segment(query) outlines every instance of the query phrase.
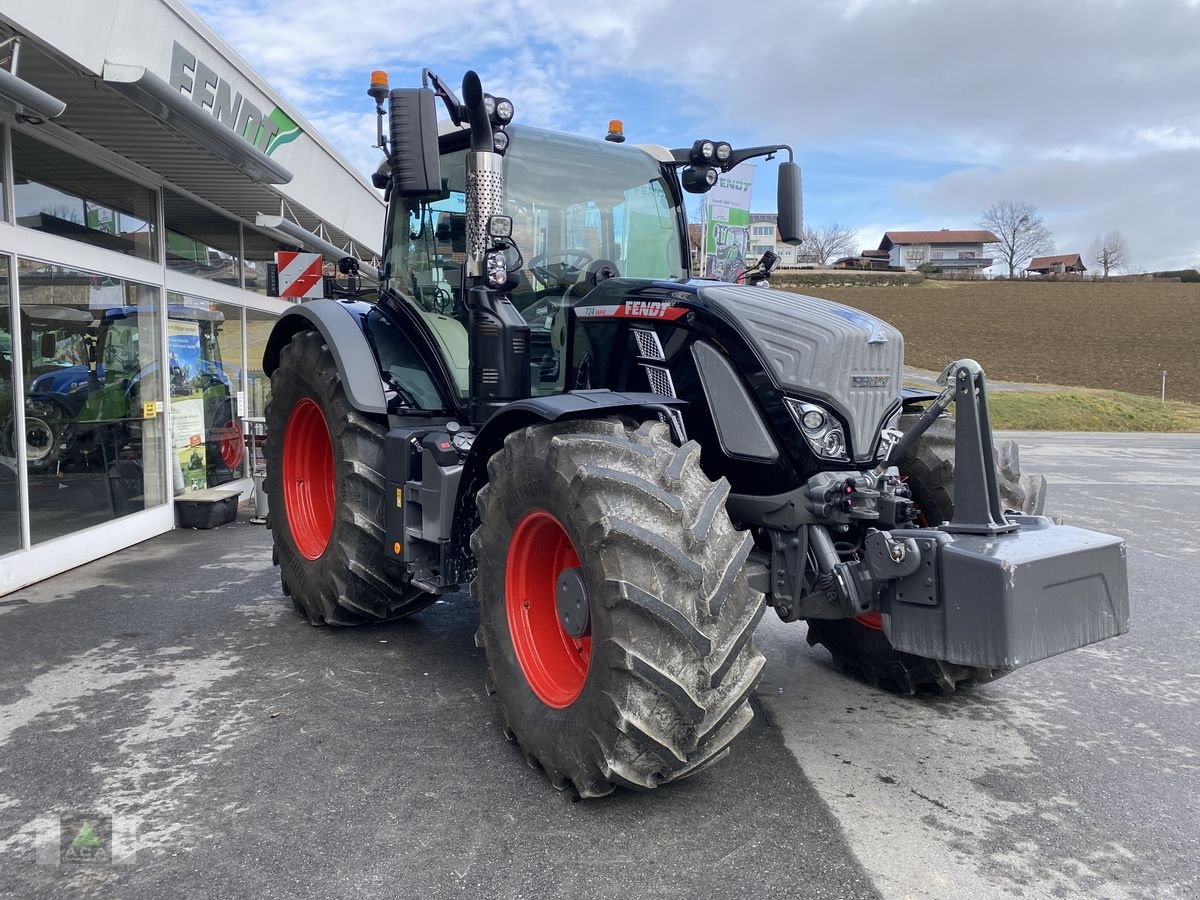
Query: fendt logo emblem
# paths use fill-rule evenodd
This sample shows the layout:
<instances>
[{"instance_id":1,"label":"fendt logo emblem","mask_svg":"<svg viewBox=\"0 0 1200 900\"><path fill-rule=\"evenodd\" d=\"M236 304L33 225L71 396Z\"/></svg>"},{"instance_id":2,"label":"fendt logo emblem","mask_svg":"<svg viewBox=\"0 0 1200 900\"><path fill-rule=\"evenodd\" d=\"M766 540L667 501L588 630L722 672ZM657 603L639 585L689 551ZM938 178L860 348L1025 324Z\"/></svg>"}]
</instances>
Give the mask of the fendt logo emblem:
<instances>
[{"instance_id":1,"label":"fendt logo emblem","mask_svg":"<svg viewBox=\"0 0 1200 900\"><path fill-rule=\"evenodd\" d=\"M625 301L618 314L621 317L676 319L683 315L687 311L682 307L678 307L668 301Z\"/></svg>"},{"instance_id":2,"label":"fendt logo emblem","mask_svg":"<svg viewBox=\"0 0 1200 900\"><path fill-rule=\"evenodd\" d=\"M660 318L665 317L667 311L670 307L669 303L657 301L629 301L625 303L624 314L630 316L653 318Z\"/></svg>"}]
</instances>

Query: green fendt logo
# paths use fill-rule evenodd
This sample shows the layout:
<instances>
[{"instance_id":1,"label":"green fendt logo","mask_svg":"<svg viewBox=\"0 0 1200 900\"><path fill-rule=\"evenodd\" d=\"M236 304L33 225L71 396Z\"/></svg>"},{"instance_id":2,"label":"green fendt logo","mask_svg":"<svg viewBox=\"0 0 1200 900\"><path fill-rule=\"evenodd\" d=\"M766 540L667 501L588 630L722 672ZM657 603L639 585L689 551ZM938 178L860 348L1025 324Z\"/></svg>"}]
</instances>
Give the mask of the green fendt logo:
<instances>
[{"instance_id":1,"label":"green fendt logo","mask_svg":"<svg viewBox=\"0 0 1200 900\"><path fill-rule=\"evenodd\" d=\"M298 125L283 111L276 106L269 114L264 114L256 105L237 91L201 60L178 43L174 41L169 82L172 88L182 93L224 125L269 156L280 146L293 140L302 133Z\"/></svg>"}]
</instances>

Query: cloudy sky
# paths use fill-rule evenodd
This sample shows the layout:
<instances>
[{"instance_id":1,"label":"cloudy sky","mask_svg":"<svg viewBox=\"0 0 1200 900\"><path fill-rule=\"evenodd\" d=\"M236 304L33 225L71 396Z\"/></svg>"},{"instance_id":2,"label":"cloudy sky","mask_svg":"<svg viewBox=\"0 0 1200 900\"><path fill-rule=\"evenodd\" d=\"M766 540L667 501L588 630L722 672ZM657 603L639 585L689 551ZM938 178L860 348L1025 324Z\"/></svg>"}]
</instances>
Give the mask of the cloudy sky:
<instances>
[{"instance_id":1,"label":"cloudy sky","mask_svg":"<svg viewBox=\"0 0 1200 900\"><path fill-rule=\"evenodd\" d=\"M876 246L884 229L973 227L988 204L1008 198L1039 206L1061 252L1086 252L1096 236L1116 227L1127 238L1133 271L1200 266L1200 0L787 0L757 0L753 3L663 0L450 0L435 4L401 0L338 0L335 6L320 0L188 0L194 9L353 163L367 172L377 165L372 105L365 92L370 69L386 68L394 85L416 85L425 65L456 85L467 68L479 70L487 91L514 99L519 121L601 137L610 118L622 118L631 141L681 146L703 136L741 144L790 143L804 169L806 217L814 225L835 220L858 229L863 246ZM774 209L773 164L765 164L756 175L755 209Z\"/></svg>"}]
</instances>

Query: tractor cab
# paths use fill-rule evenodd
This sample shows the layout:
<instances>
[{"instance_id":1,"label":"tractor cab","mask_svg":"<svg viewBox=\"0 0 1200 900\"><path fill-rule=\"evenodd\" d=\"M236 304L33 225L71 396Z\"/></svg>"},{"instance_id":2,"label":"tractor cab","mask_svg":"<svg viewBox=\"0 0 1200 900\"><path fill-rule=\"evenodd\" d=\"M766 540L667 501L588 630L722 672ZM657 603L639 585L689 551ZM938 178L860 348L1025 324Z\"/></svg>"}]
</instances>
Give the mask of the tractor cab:
<instances>
[{"instance_id":1,"label":"tractor cab","mask_svg":"<svg viewBox=\"0 0 1200 900\"><path fill-rule=\"evenodd\" d=\"M569 388L563 353L568 331L568 309L602 281L616 277L683 282L689 277L683 205L677 183L646 150L514 125L502 159L506 197L502 210L513 222L506 253L507 289L512 303L529 327L530 392L534 396L560 393ZM393 197L389 206L381 287L403 301L421 319L446 362L456 395L465 401L469 392L469 317L463 277L467 254L467 156L470 133L456 128L440 137L443 194L435 199Z\"/></svg>"}]
</instances>

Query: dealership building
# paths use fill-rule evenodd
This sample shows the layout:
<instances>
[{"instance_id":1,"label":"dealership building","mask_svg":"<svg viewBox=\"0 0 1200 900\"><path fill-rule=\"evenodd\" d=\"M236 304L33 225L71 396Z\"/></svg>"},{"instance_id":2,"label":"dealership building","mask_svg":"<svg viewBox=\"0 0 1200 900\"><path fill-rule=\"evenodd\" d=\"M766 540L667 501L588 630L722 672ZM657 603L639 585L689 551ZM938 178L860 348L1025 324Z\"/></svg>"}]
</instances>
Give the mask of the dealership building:
<instances>
[{"instance_id":1,"label":"dealership building","mask_svg":"<svg viewBox=\"0 0 1200 900\"><path fill-rule=\"evenodd\" d=\"M245 422L262 416L270 387L260 368L266 336L287 302L267 296L268 266L277 250L318 251L330 265L348 254L369 262L378 255L385 208L376 191L189 9L177 0L7 0L0 13L0 595L174 528L176 497L220 485L248 493L252 483Z\"/></svg>"}]
</instances>

